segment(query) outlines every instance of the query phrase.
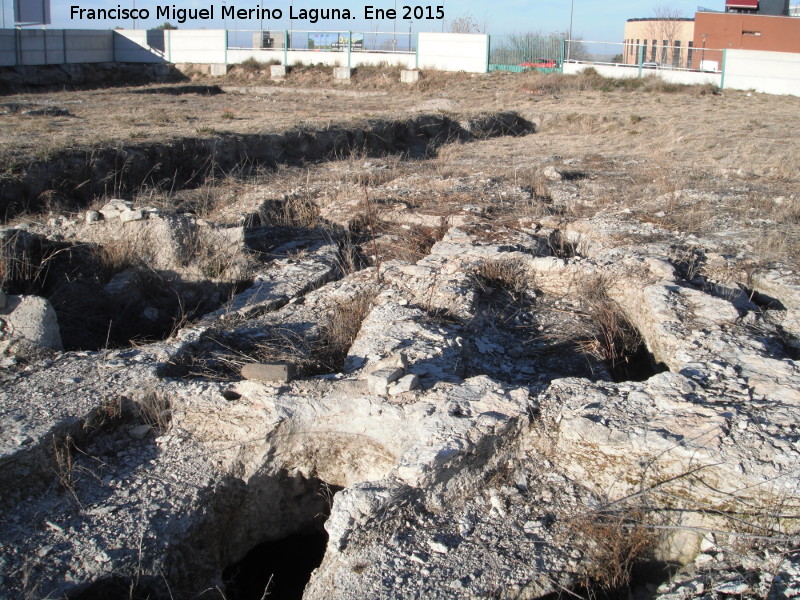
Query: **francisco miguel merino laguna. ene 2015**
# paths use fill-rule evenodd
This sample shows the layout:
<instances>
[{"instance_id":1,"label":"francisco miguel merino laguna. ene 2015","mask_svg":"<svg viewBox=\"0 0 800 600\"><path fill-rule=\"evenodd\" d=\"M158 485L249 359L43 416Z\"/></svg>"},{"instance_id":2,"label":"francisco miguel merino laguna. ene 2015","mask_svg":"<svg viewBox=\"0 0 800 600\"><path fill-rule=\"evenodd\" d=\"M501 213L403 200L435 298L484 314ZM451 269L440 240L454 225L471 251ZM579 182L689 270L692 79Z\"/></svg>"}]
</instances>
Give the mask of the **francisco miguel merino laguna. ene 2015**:
<instances>
[{"instance_id":1,"label":"francisco miguel merino laguna. ene 2015","mask_svg":"<svg viewBox=\"0 0 800 600\"><path fill-rule=\"evenodd\" d=\"M264 8L259 5L249 8L237 8L233 5L218 7L211 5L205 8L178 8L174 5L156 5L155 19L166 19L183 25L186 21L199 20L214 20L219 12L219 18L237 20L258 20L283 19L284 11L279 8ZM75 4L70 7L70 20L119 20L138 19L145 20L151 17L151 11L146 8L124 8L119 4L114 8L83 8ZM355 18L349 9L329 8L296 8L290 5L289 10L289 19L306 20L312 23L322 20ZM443 6L404 6L405 14L401 18L430 19L440 20L444 18ZM364 18L368 20L387 18L396 18L396 11L379 9L372 6L365 6Z\"/></svg>"}]
</instances>

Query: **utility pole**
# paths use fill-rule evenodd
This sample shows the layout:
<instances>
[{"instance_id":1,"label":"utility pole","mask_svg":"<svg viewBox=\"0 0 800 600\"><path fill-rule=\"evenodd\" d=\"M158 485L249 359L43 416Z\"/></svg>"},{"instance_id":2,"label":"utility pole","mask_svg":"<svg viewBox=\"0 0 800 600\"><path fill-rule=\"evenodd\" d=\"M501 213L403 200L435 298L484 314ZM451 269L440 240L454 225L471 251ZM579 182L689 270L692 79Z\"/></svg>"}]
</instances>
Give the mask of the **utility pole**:
<instances>
[{"instance_id":1,"label":"utility pole","mask_svg":"<svg viewBox=\"0 0 800 600\"><path fill-rule=\"evenodd\" d=\"M570 16L568 36L567 56L567 60L570 59L572 38L573 32L573 24L574 4L574 0L571 0Z\"/></svg>"},{"instance_id":2,"label":"utility pole","mask_svg":"<svg viewBox=\"0 0 800 600\"><path fill-rule=\"evenodd\" d=\"M703 33L701 37L703 38L702 45L701 59L700 70L705 70L704 67L704 60L706 44L706 39L708 35L707 33Z\"/></svg>"}]
</instances>

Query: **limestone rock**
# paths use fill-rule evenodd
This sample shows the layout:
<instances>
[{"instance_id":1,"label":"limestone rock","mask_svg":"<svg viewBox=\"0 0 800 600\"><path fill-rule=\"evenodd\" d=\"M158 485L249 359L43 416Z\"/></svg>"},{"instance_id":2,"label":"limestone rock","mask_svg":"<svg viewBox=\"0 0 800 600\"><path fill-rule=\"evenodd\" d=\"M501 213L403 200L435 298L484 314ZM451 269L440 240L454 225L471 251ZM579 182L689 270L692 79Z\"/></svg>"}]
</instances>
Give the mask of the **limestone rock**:
<instances>
[{"instance_id":1,"label":"limestone rock","mask_svg":"<svg viewBox=\"0 0 800 600\"><path fill-rule=\"evenodd\" d=\"M562 173L553 165L549 165L543 169L542 173L544 177L551 181L560 181L563 177Z\"/></svg>"},{"instance_id":2,"label":"limestone rock","mask_svg":"<svg viewBox=\"0 0 800 600\"><path fill-rule=\"evenodd\" d=\"M31 344L55 350L62 350L60 331L56 314L53 308L47 299L37 296L22 296L6 296L6 305L0 314L0 318L5 324L6 335L13 339L23 340Z\"/></svg>"},{"instance_id":3,"label":"limestone rock","mask_svg":"<svg viewBox=\"0 0 800 600\"><path fill-rule=\"evenodd\" d=\"M384 368L373 371L368 377L367 381L369 391L374 394L384 396L388 394L389 385L403 376L403 368L389 368Z\"/></svg>"}]
</instances>

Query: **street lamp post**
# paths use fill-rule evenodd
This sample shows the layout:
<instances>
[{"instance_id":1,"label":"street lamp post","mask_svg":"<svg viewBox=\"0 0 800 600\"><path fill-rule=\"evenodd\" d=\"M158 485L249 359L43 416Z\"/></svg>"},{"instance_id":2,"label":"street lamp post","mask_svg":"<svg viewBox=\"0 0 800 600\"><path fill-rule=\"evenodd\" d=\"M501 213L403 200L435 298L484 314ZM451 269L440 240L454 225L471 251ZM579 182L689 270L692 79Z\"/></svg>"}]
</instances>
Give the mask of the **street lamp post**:
<instances>
[{"instance_id":1,"label":"street lamp post","mask_svg":"<svg viewBox=\"0 0 800 600\"><path fill-rule=\"evenodd\" d=\"M1 5L2 3L2 28L4 29L6 28L5 9L5 2L6 1L2 0Z\"/></svg>"},{"instance_id":2,"label":"street lamp post","mask_svg":"<svg viewBox=\"0 0 800 600\"><path fill-rule=\"evenodd\" d=\"M222 0L223 10L223 26L224 30L227 30L226 13L226 0Z\"/></svg>"},{"instance_id":3,"label":"street lamp post","mask_svg":"<svg viewBox=\"0 0 800 600\"><path fill-rule=\"evenodd\" d=\"M568 34L567 59L568 60L570 59L573 28L574 1L575 0L571 0L570 14L569 29Z\"/></svg>"},{"instance_id":4,"label":"street lamp post","mask_svg":"<svg viewBox=\"0 0 800 600\"><path fill-rule=\"evenodd\" d=\"M704 71L704 60L706 44L706 39L708 35L709 34L705 33L701 35L702 39L702 43L701 60L700 69Z\"/></svg>"}]
</instances>

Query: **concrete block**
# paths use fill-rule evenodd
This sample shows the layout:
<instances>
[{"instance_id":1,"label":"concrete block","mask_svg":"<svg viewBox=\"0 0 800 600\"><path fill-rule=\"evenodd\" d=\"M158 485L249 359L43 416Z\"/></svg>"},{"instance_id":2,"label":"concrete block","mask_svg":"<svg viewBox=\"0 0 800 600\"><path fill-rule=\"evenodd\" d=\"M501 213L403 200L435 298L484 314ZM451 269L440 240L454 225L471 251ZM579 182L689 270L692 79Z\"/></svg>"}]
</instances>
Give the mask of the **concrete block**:
<instances>
[{"instance_id":1,"label":"concrete block","mask_svg":"<svg viewBox=\"0 0 800 600\"><path fill-rule=\"evenodd\" d=\"M401 70L400 79L401 83L415 83L419 81L420 75L420 71L416 70Z\"/></svg>"},{"instance_id":2,"label":"concrete block","mask_svg":"<svg viewBox=\"0 0 800 600\"><path fill-rule=\"evenodd\" d=\"M280 362L282 363L252 363L244 366L241 373L243 378L265 382L280 381L287 382L294 378L295 374L295 366L291 363Z\"/></svg>"},{"instance_id":3,"label":"concrete block","mask_svg":"<svg viewBox=\"0 0 800 600\"><path fill-rule=\"evenodd\" d=\"M372 394L379 395L388 395L388 385L401 378L403 374L403 369L399 368L387 368L385 369L380 369L370 374L367 380L368 389Z\"/></svg>"},{"instance_id":4,"label":"concrete block","mask_svg":"<svg viewBox=\"0 0 800 600\"><path fill-rule=\"evenodd\" d=\"M409 374L400 378L393 384L388 387L388 394L391 396L411 391L415 389L419 386L419 378L414 374Z\"/></svg>"},{"instance_id":5,"label":"concrete block","mask_svg":"<svg viewBox=\"0 0 800 600\"><path fill-rule=\"evenodd\" d=\"M227 75L228 65L224 63L209 64L209 72L210 76L222 76Z\"/></svg>"},{"instance_id":6,"label":"concrete block","mask_svg":"<svg viewBox=\"0 0 800 600\"><path fill-rule=\"evenodd\" d=\"M333 70L333 75L334 79L343 80L347 80L351 79L354 69L350 67L335 67Z\"/></svg>"},{"instance_id":7,"label":"concrete block","mask_svg":"<svg viewBox=\"0 0 800 600\"><path fill-rule=\"evenodd\" d=\"M281 78L286 76L288 72L286 65L270 65L270 76L273 78Z\"/></svg>"},{"instance_id":8,"label":"concrete block","mask_svg":"<svg viewBox=\"0 0 800 600\"><path fill-rule=\"evenodd\" d=\"M93 210L86 211L85 219L86 223L95 223L101 219L101 213Z\"/></svg>"}]
</instances>

